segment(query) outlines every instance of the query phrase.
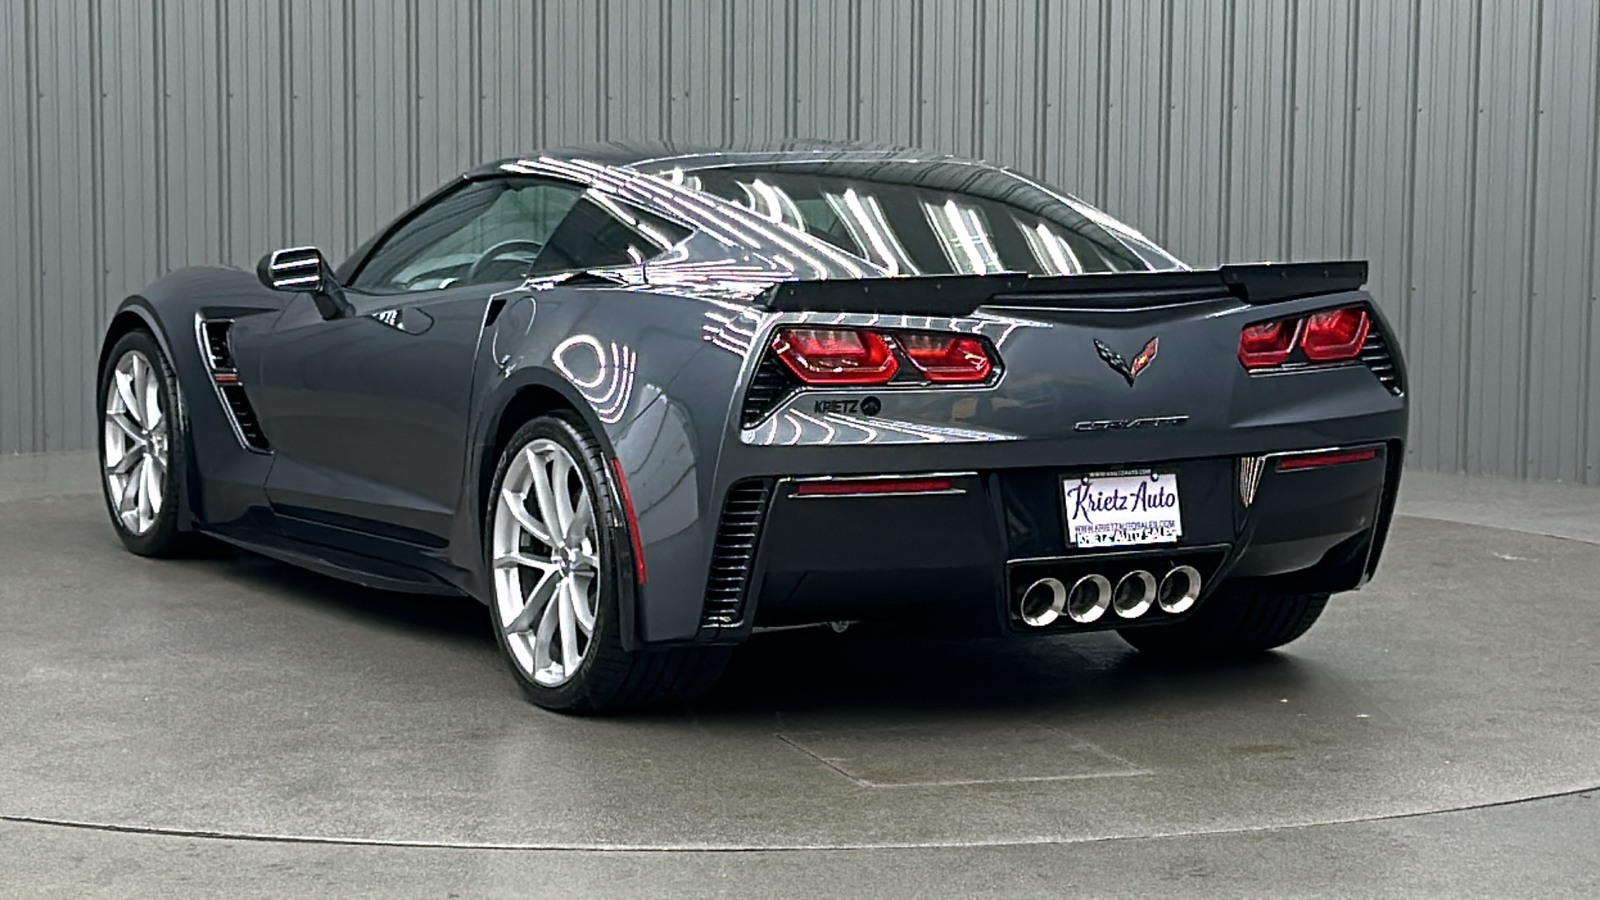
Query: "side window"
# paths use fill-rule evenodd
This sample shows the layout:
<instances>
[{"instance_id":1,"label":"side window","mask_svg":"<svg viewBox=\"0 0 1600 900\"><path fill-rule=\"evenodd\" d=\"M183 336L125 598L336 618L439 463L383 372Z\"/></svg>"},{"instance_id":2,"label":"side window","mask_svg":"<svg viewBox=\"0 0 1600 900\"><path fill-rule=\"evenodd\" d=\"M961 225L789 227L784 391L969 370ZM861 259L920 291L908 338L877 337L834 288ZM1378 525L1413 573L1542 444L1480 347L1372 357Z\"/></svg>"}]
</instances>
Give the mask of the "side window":
<instances>
[{"instance_id":1,"label":"side window","mask_svg":"<svg viewBox=\"0 0 1600 900\"><path fill-rule=\"evenodd\" d=\"M498 178L470 183L436 201L398 229L378 246L355 274L351 286L370 293L395 293L443 288L458 284L483 284L519 280L531 273L532 265L582 195L580 186L534 179Z\"/></svg>"},{"instance_id":2,"label":"side window","mask_svg":"<svg viewBox=\"0 0 1600 900\"><path fill-rule=\"evenodd\" d=\"M633 206L592 192L573 205L566 217L555 230L533 264L532 276L628 265L638 259L649 259L668 249L691 234L690 230L681 225Z\"/></svg>"}]
</instances>

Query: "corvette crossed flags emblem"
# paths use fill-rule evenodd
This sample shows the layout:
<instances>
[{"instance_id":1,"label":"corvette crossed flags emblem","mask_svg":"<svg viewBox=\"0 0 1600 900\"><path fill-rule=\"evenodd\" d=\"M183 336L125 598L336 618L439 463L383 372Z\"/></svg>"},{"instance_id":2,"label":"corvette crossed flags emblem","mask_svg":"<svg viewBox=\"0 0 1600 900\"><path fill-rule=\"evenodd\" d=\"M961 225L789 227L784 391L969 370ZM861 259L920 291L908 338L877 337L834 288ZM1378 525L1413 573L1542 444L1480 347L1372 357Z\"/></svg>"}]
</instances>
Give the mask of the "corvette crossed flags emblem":
<instances>
[{"instance_id":1,"label":"corvette crossed flags emblem","mask_svg":"<svg viewBox=\"0 0 1600 900\"><path fill-rule=\"evenodd\" d=\"M1094 339L1094 345L1100 357L1115 371L1122 375L1130 387L1134 385L1136 378L1156 357L1159 343L1158 338L1152 337L1134 358L1131 364L1125 361L1122 356L1098 339Z\"/></svg>"}]
</instances>

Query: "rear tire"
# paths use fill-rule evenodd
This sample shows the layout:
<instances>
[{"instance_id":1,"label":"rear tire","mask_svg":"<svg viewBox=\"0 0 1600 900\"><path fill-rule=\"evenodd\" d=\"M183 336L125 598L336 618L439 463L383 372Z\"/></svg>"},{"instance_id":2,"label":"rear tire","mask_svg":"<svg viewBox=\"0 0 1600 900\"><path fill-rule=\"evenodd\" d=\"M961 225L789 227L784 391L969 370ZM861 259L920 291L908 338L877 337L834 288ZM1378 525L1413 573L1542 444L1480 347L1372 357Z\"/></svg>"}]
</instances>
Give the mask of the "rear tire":
<instances>
[{"instance_id":1,"label":"rear tire","mask_svg":"<svg viewBox=\"0 0 1600 900\"><path fill-rule=\"evenodd\" d=\"M622 579L635 577L620 552L631 545L625 517L616 514L605 458L597 442L581 425L558 415L547 415L526 423L511 437L498 462L485 519L486 562L492 586L491 617L499 647L527 699L542 708L573 713L614 712L692 698L713 685L728 661L727 649L690 647L627 652L623 647L620 602Z\"/></svg>"},{"instance_id":2,"label":"rear tire","mask_svg":"<svg viewBox=\"0 0 1600 900\"><path fill-rule=\"evenodd\" d=\"M1163 659L1205 659L1258 653L1282 646L1300 637L1316 622L1329 600L1329 594L1280 594L1256 591L1225 591L1213 596L1184 621L1168 625L1121 629L1118 633L1128 643L1144 654Z\"/></svg>"}]
</instances>

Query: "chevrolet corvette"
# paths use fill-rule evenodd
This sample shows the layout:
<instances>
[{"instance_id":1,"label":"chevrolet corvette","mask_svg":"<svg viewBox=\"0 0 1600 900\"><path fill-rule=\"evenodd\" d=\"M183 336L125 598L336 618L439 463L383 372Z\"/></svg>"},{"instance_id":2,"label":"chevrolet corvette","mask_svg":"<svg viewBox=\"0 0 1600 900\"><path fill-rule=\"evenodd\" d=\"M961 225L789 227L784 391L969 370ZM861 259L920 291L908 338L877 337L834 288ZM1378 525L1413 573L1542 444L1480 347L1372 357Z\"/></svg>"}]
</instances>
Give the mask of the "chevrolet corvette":
<instances>
[{"instance_id":1,"label":"chevrolet corvette","mask_svg":"<svg viewBox=\"0 0 1600 900\"><path fill-rule=\"evenodd\" d=\"M269 252L253 272L209 266L176 271L123 301L110 320L99 362L100 451L107 511L121 542L135 554L169 557L218 540L341 579L386 590L476 597L487 605L508 670L531 701L549 709L596 713L691 697L717 679L730 650L763 629L906 618L951 623L965 634L1025 637L1113 629L1141 653L1177 659L1260 652L1292 642L1314 624L1333 594L1361 587L1377 567L1394 506L1407 423L1405 369L1358 261L1188 267L1128 225L1025 174L979 162L893 147L796 144L744 151L602 146L501 160L466 173L415 204L337 266L313 246Z\"/></svg>"}]
</instances>

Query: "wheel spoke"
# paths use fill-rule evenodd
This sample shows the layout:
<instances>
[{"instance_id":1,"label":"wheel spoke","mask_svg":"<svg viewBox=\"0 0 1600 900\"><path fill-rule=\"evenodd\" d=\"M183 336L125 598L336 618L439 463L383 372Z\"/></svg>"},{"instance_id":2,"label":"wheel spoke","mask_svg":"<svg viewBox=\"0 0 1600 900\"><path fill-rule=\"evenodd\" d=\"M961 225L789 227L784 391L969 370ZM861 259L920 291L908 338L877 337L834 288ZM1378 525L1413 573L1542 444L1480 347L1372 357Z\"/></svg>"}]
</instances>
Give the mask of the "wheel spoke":
<instances>
[{"instance_id":1,"label":"wheel spoke","mask_svg":"<svg viewBox=\"0 0 1600 900\"><path fill-rule=\"evenodd\" d=\"M581 659L577 649L576 616L573 603L572 583L571 579L564 579L561 586L559 605L559 621L561 637L562 666L565 674L569 677L575 672Z\"/></svg>"},{"instance_id":2,"label":"wheel spoke","mask_svg":"<svg viewBox=\"0 0 1600 900\"><path fill-rule=\"evenodd\" d=\"M525 451L530 467L530 478L539 512L539 516L553 537L559 530L552 494L552 488L544 460L530 448Z\"/></svg>"},{"instance_id":3,"label":"wheel spoke","mask_svg":"<svg viewBox=\"0 0 1600 900\"><path fill-rule=\"evenodd\" d=\"M150 512L152 520L162 510L164 487L162 473L158 470L161 464L152 454L146 454L146 460L144 465L145 481L146 505Z\"/></svg>"},{"instance_id":4,"label":"wheel spoke","mask_svg":"<svg viewBox=\"0 0 1600 900\"><path fill-rule=\"evenodd\" d=\"M143 443L144 439L141 429L136 423L132 421L126 413L121 411L107 414L107 420L113 424L128 438L139 443Z\"/></svg>"},{"instance_id":5,"label":"wheel spoke","mask_svg":"<svg viewBox=\"0 0 1600 900\"><path fill-rule=\"evenodd\" d=\"M585 636L591 636L593 632L595 623L595 612L590 604L589 595L589 590L593 582L593 576L575 576L570 580L575 618L580 629Z\"/></svg>"},{"instance_id":6,"label":"wheel spoke","mask_svg":"<svg viewBox=\"0 0 1600 900\"><path fill-rule=\"evenodd\" d=\"M494 558L493 567L497 569L519 567L532 568L542 573L554 571L557 567L554 562L537 558L521 550L512 550Z\"/></svg>"},{"instance_id":7,"label":"wheel spoke","mask_svg":"<svg viewBox=\"0 0 1600 900\"><path fill-rule=\"evenodd\" d=\"M123 411L134 418L135 424L139 424L140 414L139 406L134 394L133 376L118 370L113 372L113 380L118 398L123 406Z\"/></svg>"},{"instance_id":8,"label":"wheel spoke","mask_svg":"<svg viewBox=\"0 0 1600 900\"><path fill-rule=\"evenodd\" d=\"M145 387L142 395L145 405L142 411L141 421L147 431L153 431L160 425L162 418L159 397L159 382L150 366L145 366Z\"/></svg>"},{"instance_id":9,"label":"wheel spoke","mask_svg":"<svg viewBox=\"0 0 1600 900\"><path fill-rule=\"evenodd\" d=\"M563 580L559 573L547 572L541 578L530 595L526 604L518 616L505 626L504 633L509 635L527 632L545 611Z\"/></svg>"},{"instance_id":10,"label":"wheel spoke","mask_svg":"<svg viewBox=\"0 0 1600 900\"><path fill-rule=\"evenodd\" d=\"M119 512L127 513L134 510L138 499L136 480L138 472L130 472L121 483L118 501Z\"/></svg>"},{"instance_id":11,"label":"wheel spoke","mask_svg":"<svg viewBox=\"0 0 1600 900\"><path fill-rule=\"evenodd\" d=\"M575 511L566 525L563 540L567 546L578 546L584 536L586 530L593 521L593 510L586 489L580 492Z\"/></svg>"},{"instance_id":12,"label":"wheel spoke","mask_svg":"<svg viewBox=\"0 0 1600 900\"><path fill-rule=\"evenodd\" d=\"M117 475L126 475L145 458L146 448L139 444L135 444L126 450L119 460L107 466L110 472Z\"/></svg>"},{"instance_id":13,"label":"wheel spoke","mask_svg":"<svg viewBox=\"0 0 1600 900\"><path fill-rule=\"evenodd\" d=\"M527 507L527 491L518 492L507 489L502 489L501 500L506 510L522 530L547 547L553 547L553 543L547 530L542 523L538 521Z\"/></svg>"},{"instance_id":14,"label":"wheel spoke","mask_svg":"<svg viewBox=\"0 0 1600 900\"><path fill-rule=\"evenodd\" d=\"M551 654L551 646L557 627L557 603L547 603L543 609L543 615L539 617L534 642L534 664L536 669L541 668L540 661L550 662L554 660Z\"/></svg>"},{"instance_id":15,"label":"wheel spoke","mask_svg":"<svg viewBox=\"0 0 1600 900\"><path fill-rule=\"evenodd\" d=\"M569 484L572 468L570 460L564 452L553 456L550 473L550 485L555 517L550 523L553 533L563 534L563 541L569 533L570 525L574 517L574 507L569 491Z\"/></svg>"},{"instance_id":16,"label":"wheel spoke","mask_svg":"<svg viewBox=\"0 0 1600 900\"><path fill-rule=\"evenodd\" d=\"M147 527L146 523L151 515L149 504L148 475L149 460L146 455L141 461L130 477L134 481L135 505L141 532Z\"/></svg>"}]
</instances>

